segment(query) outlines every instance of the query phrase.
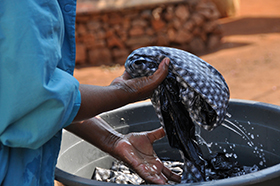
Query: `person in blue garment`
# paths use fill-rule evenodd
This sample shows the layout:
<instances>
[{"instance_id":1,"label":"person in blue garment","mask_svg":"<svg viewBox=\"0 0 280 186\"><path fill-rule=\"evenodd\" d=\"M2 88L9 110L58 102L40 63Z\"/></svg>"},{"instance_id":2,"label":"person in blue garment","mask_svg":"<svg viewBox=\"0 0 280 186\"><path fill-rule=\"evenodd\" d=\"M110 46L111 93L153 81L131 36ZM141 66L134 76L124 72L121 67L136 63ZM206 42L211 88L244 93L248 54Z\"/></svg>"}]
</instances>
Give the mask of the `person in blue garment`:
<instances>
[{"instance_id":1,"label":"person in blue garment","mask_svg":"<svg viewBox=\"0 0 280 186\"><path fill-rule=\"evenodd\" d=\"M120 77L116 78L109 86L97 86L80 84L72 75L75 63L75 22L76 2L72 0L26 0L22 1L10 0L1 0L0 5L0 143L0 186L27 185L54 185L54 171L60 146L62 130L64 128L86 140L106 152L130 165L141 177L151 183L164 184L169 180L180 182L180 177L172 172L164 166L153 152L152 143L165 135L162 128L146 132L123 135L115 131L100 118L94 116L103 112L149 97L153 91L163 80L167 76L169 60L165 58L161 63L159 68L152 76L141 78L131 79L126 72Z\"/></svg>"}]
</instances>

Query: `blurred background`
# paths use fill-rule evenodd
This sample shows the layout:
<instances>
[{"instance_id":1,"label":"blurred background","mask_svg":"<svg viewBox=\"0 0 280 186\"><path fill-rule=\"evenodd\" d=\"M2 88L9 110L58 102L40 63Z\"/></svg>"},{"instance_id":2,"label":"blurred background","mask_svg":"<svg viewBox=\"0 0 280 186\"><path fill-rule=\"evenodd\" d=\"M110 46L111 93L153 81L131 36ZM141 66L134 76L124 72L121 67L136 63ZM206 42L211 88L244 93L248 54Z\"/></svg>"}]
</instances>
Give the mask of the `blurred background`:
<instances>
[{"instance_id":1,"label":"blurred background","mask_svg":"<svg viewBox=\"0 0 280 186\"><path fill-rule=\"evenodd\" d=\"M193 53L212 65L220 71L225 78L229 86L232 98L258 101L280 105L280 83L279 79L280 61L280 0L147 0L78 0L77 7L76 32L77 51L75 77L82 83L106 86L115 78L121 75L124 70L123 64L130 52L139 47L154 45L176 47Z\"/></svg>"}]
</instances>

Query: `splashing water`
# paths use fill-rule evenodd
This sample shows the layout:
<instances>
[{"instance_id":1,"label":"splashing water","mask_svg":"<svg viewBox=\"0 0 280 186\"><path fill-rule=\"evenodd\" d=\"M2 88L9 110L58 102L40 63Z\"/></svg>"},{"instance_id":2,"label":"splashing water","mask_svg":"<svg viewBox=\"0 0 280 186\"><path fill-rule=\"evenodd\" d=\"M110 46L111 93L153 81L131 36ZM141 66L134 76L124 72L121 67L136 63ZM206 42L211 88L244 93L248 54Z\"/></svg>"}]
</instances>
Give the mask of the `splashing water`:
<instances>
[{"instance_id":1,"label":"splashing water","mask_svg":"<svg viewBox=\"0 0 280 186\"><path fill-rule=\"evenodd\" d=\"M224 144L228 145L228 148L220 145L220 142L207 142L201 135L200 127L196 127L195 130L196 141L199 146L205 146L209 153L208 157L204 158L204 160L206 163L204 169L204 181L208 181L222 179L232 177L239 176L250 173L260 170L257 165L250 166L245 166L241 165L237 162L238 156L237 152L235 152L235 148L239 146L234 143L226 138L225 139ZM229 120L231 116L230 114L227 114L227 118L222 125L224 127L235 134L237 134L239 137L247 142L246 144L251 148L253 152L260 160L258 164L260 166L265 166L266 161L262 143L258 147L254 142L255 136L259 138L259 134L254 135L253 131L255 127L251 127L251 121L246 122L252 131L247 131L245 127L241 125L239 125L238 121L233 121L235 122ZM183 162L179 162L180 166L176 168L177 172L180 167L179 173L182 177L195 177L197 175L201 174L199 170L195 169L194 165L191 161ZM125 176L121 176L127 178L127 180L132 180L131 175L127 175ZM218 152L216 152L211 148L218 147ZM186 180L182 179L182 183L187 183ZM101 175L104 173L98 173ZM143 185L143 180L141 182Z\"/></svg>"},{"instance_id":2,"label":"splashing water","mask_svg":"<svg viewBox=\"0 0 280 186\"><path fill-rule=\"evenodd\" d=\"M231 115L232 114L227 113L226 115L227 117L221 125L223 127L224 127L229 130L241 137L243 140L247 141L247 145L252 149L252 153L258 158L260 159L259 165L263 167L266 167L266 161L265 154L263 149L263 145L261 144L258 146L253 142L255 139L260 137L259 134L255 134L253 133L255 128L254 126L250 127L251 131L248 132L244 126L238 123L240 122L236 121L230 121ZM238 157L236 153L232 153L236 150L235 149L236 146L233 141L231 144L225 139L226 144L228 144L229 148L232 152L227 152L226 148L221 147L220 145L219 148L223 154L224 152L226 157L234 157L235 159ZM205 145L211 154L213 150L211 148L212 143L209 143L198 134L195 135L198 137L198 141L201 141L199 145ZM249 121L247 121L247 125L250 126L253 124ZM218 146L218 145L217 141L216 143L215 141L214 146Z\"/></svg>"},{"instance_id":3,"label":"splashing water","mask_svg":"<svg viewBox=\"0 0 280 186\"><path fill-rule=\"evenodd\" d=\"M214 142L208 143L206 142L205 139L200 136L202 135L196 134L194 135L199 138L197 139L198 143L198 144L203 145L205 145L207 148L210 154L211 153L212 153L211 147L213 143Z\"/></svg>"},{"instance_id":4,"label":"splashing water","mask_svg":"<svg viewBox=\"0 0 280 186\"><path fill-rule=\"evenodd\" d=\"M248 145L251 147L255 146L254 145L254 143L253 142L245 132L246 131L244 131L239 127L235 124L229 120L227 119L223 120L227 123L223 123L222 126L227 128L231 130L235 133L242 137L247 139L248 141ZM235 129L229 126L230 125L234 127L235 127Z\"/></svg>"}]
</instances>

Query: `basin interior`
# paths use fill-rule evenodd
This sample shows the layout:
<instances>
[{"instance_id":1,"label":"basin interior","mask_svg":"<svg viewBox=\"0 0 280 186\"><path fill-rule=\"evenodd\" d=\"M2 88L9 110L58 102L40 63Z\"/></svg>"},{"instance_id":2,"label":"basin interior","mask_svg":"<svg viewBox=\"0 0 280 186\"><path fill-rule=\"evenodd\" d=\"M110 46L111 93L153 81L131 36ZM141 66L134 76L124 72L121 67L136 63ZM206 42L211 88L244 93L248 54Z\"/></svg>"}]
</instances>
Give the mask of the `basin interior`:
<instances>
[{"instance_id":1,"label":"basin interior","mask_svg":"<svg viewBox=\"0 0 280 186\"><path fill-rule=\"evenodd\" d=\"M201 143L201 147L204 155L209 154L209 149L214 152L225 152L236 157L238 162L242 165L246 165L251 166L257 164L262 170L280 163L280 148L279 144L280 134L280 127L279 123L280 113L280 107L262 103L237 100L231 100L228 112L230 116L227 119L226 126L220 126L210 132L200 129L197 130L201 137L199 141L206 142L207 145ZM109 155L101 151L67 131L63 131L63 137L57 165L58 169L79 177L91 179L95 167L110 168L114 159ZM116 130L122 133L135 132L150 130L160 127L159 121L152 106L148 101L143 103L133 104L119 109L102 114L101 117L111 125ZM166 137L154 143L154 149L160 158L169 158L175 160L181 160L180 154L177 150L170 147Z\"/></svg>"}]
</instances>

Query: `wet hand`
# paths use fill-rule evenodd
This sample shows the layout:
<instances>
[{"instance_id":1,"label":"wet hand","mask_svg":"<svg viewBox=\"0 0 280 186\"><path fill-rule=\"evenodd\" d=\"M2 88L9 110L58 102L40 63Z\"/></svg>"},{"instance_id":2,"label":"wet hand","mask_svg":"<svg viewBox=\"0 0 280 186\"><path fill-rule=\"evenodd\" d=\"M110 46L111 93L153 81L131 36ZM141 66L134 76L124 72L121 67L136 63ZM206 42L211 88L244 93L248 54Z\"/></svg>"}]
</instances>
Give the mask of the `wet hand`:
<instances>
[{"instance_id":1,"label":"wet hand","mask_svg":"<svg viewBox=\"0 0 280 186\"><path fill-rule=\"evenodd\" d=\"M164 80L168 73L168 67L170 62L170 58L164 58L160 64L157 71L152 75L147 77L136 78L132 78L126 71L119 77L113 80L114 81L110 85L117 86L122 89L126 92L129 93L129 97L133 100L130 101L132 102L144 99L149 98L160 83Z\"/></svg>"},{"instance_id":2,"label":"wet hand","mask_svg":"<svg viewBox=\"0 0 280 186\"><path fill-rule=\"evenodd\" d=\"M81 96L81 105L77 115L73 121L80 121L84 120L89 119L103 112L118 108L127 104L135 102L141 100L149 98L153 92L160 84L164 80L168 73L169 58L165 58L160 64L156 72L152 75L147 77L135 78L131 78L127 72L124 72L123 75L117 78L108 86L96 86L92 85L80 84L79 89Z\"/></svg>"},{"instance_id":3,"label":"wet hand","mask_svg":"<svg viewBox=\"0 0 280 186\"><path fill-rule=\"evenodd\" d=\"M132 133L125 135L125 137L117 142L114 147L113 151L115 156L116 157L125 163L138 173L143 179L150 183L159 184L167 184L168 180L180 183L180 176L174 173L163 165L163 164L157 156L154 151L152 146L153 142L165 136L164 129L160 128L155 130L147 132L136 133Z\"/></svg>"}]
</instances>

